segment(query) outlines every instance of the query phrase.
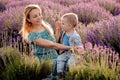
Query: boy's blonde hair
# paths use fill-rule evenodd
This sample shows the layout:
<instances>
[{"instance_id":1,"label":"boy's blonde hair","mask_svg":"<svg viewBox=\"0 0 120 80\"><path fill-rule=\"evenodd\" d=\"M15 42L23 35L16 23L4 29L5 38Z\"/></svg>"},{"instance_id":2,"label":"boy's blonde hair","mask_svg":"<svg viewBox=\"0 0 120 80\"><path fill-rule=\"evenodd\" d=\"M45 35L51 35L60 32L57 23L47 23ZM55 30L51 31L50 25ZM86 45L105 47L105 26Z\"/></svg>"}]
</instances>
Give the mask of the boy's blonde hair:
<instances>
[{"instance_id":1,"label":"boy's blonde hair","mask_svg":"<svg viewBox=\"0 0 120 80\"><path fill-rule=\"evenodd\" d=\"M28 20L30 17L30 12L34 9L38 9L42 12L40 7L38 5L34 4L29 4L31 5L27 5L25 8L23 21L23 25L22 28L19 33L21 33L24 40L28 42L28 34L32 31L33 27L31 22L28 21ZM53 31L48 24L47 26L43 20L42 23L42 24L46 30L48 30L51 35L53 35Z\"/></svg>"},{"instance_id":2,"label":"boy's blonde hair","mask_svg":"<svg viewBox=\"0 0 120 80\"><path fill-rule=\"evenodd\" d=\"M68 13L64 14L61 18L61 20L66 19L68 20L66 21L74 27L76 27L78 23L78 18L77 14L73 13Z\"/></svg>"}]
</instances>

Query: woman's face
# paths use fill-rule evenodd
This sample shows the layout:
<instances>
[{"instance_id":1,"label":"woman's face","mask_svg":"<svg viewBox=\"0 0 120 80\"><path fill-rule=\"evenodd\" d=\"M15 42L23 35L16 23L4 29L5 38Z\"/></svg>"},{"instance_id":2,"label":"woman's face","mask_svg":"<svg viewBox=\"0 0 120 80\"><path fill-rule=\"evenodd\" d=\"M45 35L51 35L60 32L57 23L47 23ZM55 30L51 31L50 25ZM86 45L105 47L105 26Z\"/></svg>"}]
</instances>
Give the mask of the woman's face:
<instances>
[{"instance_id":1,"label":"woman's face","mask_svg":"<svg viewBox=\"0 0 120 80\"><path fill-rule=\"evenodd\" d=\"M40 25L42 21L42 14L40 10L38 9L34 9L30 11L32 12L29 13L29 19L28 19L30 23L31 21L32 25Z\"/></svg>"}]
</instances>

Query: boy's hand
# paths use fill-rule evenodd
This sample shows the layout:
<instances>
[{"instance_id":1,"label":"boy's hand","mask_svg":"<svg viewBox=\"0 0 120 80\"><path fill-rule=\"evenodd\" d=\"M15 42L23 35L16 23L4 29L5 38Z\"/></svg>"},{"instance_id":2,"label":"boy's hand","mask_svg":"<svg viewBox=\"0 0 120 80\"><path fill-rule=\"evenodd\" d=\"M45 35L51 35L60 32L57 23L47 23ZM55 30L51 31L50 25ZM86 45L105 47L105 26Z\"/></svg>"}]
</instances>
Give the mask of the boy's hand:
<instances>
[{"instance_id":1,"label":"boy's hand","mask_svg":"<svg viewBox=\"0 0 120 80\"><path fill-rule=\"evenodd\" d=\"M56 21L55 26L56 26L56 30L60 30L61 28L61 22L60 21Z\"/></svg>"},{"instance_id":2,"label":"boy's hand","mask_svg":"<svg viewBox=\"0 0 120 80\"><path fill-rule=\"evenodd\" d=\"M55 29L55 34L56 42L60 42L59 41L61 34L61 25L60 21L56 21L55 25L56 31Z\"/></svg>"},{"instance_id":3,"label":"boy's hand","mask_svg":"<svg viewBox=\"0 0 120 80\"><path fill-rule=\"evenodd\" d=\"M80 47L75 47L74 49L76 54L84 54L84 49Z\"/></svg>"}]
</instances>

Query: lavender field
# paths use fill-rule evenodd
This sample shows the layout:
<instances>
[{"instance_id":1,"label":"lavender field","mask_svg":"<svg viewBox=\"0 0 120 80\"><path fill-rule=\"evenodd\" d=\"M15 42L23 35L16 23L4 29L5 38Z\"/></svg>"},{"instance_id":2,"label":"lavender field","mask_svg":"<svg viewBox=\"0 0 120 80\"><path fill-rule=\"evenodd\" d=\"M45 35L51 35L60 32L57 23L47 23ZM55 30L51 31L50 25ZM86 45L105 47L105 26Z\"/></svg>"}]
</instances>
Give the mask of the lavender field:
<instances>
[{"instance_id":1,"label":"lavender field","mask_svg":"<svg viewBox=\"0 0 120 80\"><path fill-rule=\"evenodd\" d=\"M22 40L21 36L19 33L20 28L21 30L22 24L23 14L25 6L29 4L37 4L42 8L44 20L51 24L52 27L55 31L55 22L60 19L61 16L65 13L69 12L73 12L77 14L79 18L79 23L77 28L76 29L80 35L85 49L82 53L84 53L84 55L80 55L79 63L66 74L66 80L120 80L120 0L0 0L0 80L40 80L50 73L51 63L52 62L46 62L42 64L40 64L36 58L34 59L30 56L29 55L31 51L31 47L29 44ZM33 63L30 63L31 58ZM26 76L24 77L19 77L21 76ZM25 55L24 57L22 56ZM29 63L31 64L26 64ZM47 66L49 65L50 67Z\"/></svg>"}]
</instances>

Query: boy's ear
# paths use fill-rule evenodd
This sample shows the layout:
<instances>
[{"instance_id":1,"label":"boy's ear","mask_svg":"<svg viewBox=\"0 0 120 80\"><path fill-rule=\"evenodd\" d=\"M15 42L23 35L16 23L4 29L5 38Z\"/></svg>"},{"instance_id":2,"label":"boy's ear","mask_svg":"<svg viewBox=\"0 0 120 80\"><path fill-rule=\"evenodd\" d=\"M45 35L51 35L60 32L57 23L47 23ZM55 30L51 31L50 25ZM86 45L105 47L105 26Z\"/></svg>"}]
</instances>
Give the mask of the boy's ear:
<instances>
[{"instance_id":1,"label":"boy's ear","mask_svg":"<svg viewBox=\"0 0 120 80\"><path fill-rule=\"evenodd\" d=\"M69 24L70 27L73 27L72 24Z\"/></svg>"}]
</instances>

